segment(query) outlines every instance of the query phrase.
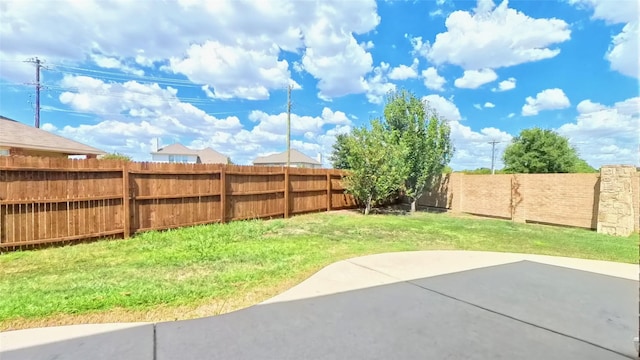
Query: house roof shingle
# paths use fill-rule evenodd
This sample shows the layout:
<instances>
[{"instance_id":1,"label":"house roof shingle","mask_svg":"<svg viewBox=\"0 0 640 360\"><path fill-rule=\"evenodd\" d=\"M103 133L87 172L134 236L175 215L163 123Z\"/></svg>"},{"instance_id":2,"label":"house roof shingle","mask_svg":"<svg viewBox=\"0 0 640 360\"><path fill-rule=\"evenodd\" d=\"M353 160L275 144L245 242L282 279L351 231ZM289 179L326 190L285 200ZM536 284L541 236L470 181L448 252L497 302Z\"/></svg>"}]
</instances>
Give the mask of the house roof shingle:
<instances>
[{"instance_id":1,"label":"house roof shingle","mask_svg":"<svg viewBox=\"0 0 640 360\"><path fill-rule=\"evenodd\" d=\"M205 148L196 152L200 159L200 162L205 163L228 163L229 159L228 157L218 152L211 148Z\"/></svg>"},{"instance_id":2,"label":"house roof shingle","mask_svg":"<svg viewBox=\"0 0 640 360\"><path fill-rule=\"evenodd\" d=\"M71 140L44 130L27 125L0 115L0 146L20 148L34 150L56 152L71 155L101 155L106 154L106 152L90 146Z\"/></svg>"},{"instance_id":3,"label":"house roof shingle","mask_svg":"<svg viewBox=\"0 0 640 360\"><path fill-rule=\"evenodd\" d=\"M286 164L287 160L287 151L283 152L266 156L258 157L253 161L253 164ZM291 149L290 158L290 163L300 163L318 165L322 164L318 161L308 156L295 149Z\"/></svg>"},{"instance_id":4,"label":"house roof shingle","mask_svg":"<svg viewBox=\"0 0 640 360\"><path fill-rule=\"evenodd\" d=\"M190 149L183 145L179 143L175 143L162 148L155 152L152 152L152 154L159 154L182 155L193 155L198 156L199 162L204 163L228 163L229 157L223 154L222 154L211 148L206 148L199 150Z\"/></svg>"},{"instance_id":5,"label":"house roof shingle","mask_svg":"<svg viewBox=\"0 0 640 360\"><path fill-rule=\"evenodd\" d=\"M157 154L162 154L183 155L196 155L195 153L196 151L188 148L185 146L179 143L174 143L176 144L169 145L159 149L155 152L152 153Z\"/></svg>"}]
</instances>

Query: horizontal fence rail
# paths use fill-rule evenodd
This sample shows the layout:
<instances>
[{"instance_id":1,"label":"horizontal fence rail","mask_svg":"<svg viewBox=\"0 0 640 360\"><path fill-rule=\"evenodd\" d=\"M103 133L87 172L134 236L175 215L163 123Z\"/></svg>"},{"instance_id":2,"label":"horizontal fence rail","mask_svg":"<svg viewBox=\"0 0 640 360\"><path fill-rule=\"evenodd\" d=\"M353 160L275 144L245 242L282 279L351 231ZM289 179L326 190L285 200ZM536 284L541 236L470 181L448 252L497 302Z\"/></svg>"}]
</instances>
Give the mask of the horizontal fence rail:
<instances>
[{"instance_id":1,"label":"horizontal fence rail","mask_svg":"<svg viewBox=\"0 0 640 360\"><path fill-rule=\"evenodd\" d=\"M59 158L19 157L0 157L0 248L14 248L26 245L32 245L109 237L128 237L137 232L258 218L283 217L310 212L352 208L356 205L354 198L345 192L341 180L345 172L332 169L321 169L266 167L211 164L142 163L91 159L75 160Z\"/></svg>"}]
</instances>

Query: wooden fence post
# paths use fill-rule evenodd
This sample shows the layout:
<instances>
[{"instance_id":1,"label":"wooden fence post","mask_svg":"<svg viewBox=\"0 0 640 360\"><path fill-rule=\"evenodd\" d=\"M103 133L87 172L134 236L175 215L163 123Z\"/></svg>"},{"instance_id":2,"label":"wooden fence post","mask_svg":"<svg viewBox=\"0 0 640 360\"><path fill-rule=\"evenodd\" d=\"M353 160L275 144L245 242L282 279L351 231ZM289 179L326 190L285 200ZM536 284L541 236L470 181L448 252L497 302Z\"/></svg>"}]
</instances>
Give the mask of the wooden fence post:
<instances>
[{"instance_id":1,"label":"wooden fence post","mask_svg":"<svg viewBox=\"0 0 640 360\"><path fill-rule=\"evenodd\" d=\"M285 167L284 170L284 181L285 185L284 192L284 218L288 218L289 216L289 190L290 186L289 181L289 167Z\"/></svg>"},{"instance_id":2,"label":"wooden fence post","mask_svg":"<svg viewBox=\"0 0 640 360\"><path fill-rule=\"evenodd\" d=\"M124 238L130 238L130 216L131 212L130 205L130 191L129 170L129 166L128 162L124 161L122 170L123 176L123 200L122 204L123 208L124 226Z\"/></svg>"},{"instance_id":3,"label":"wooden fence post","mask_svg":"<svg viewBox=\"0 0 640 360\"><path fill-rule=\"evenodd\" d=\"M222 164L220 172L220 222L225 224L226 220L226 183L226 164Z\"/></svg>"},{"instance_id":4,"label":"wooden fence post","mask_svg":"<svg viewBox=\"0 0 640 360\"><path fill-rule=\"evenodd\" d=\"M331 211L331 199L332 195L331 184L331 174L330 170L327 170L326 178L327 180L327 211Z\"/></svg>"}]
</instances>

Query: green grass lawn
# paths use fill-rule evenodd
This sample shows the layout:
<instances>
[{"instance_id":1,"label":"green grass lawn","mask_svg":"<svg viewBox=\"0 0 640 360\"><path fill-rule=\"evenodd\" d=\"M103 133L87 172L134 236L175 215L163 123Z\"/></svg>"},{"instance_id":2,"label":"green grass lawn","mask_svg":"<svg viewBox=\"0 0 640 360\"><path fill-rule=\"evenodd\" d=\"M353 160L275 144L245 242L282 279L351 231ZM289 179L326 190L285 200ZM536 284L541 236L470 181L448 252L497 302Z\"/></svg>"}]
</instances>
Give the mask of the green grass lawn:
<instances>
[{"instance_id":1,"label":"green grass lawn","mask_svg":"<svg viewBox=\"0 0 640 360\"><path fill-rule=\"evenodd\" d=\"M284 220L234 222L230 224L202 226L162 232L148 232L127 240L100 241L88 244L2 254L0 261L0 330L39 326L94 322L174 320L226 312L257 303L294 285L322 267L345 258L382 252L442 249L480 250L554 255L635 263L638 259L638 235L627 238L616 238L581 229L519 224L507 221L438 214L420 213L410 216L380 215L364 216L349 212L308 214Z\"/></svg>"}]
</instances>

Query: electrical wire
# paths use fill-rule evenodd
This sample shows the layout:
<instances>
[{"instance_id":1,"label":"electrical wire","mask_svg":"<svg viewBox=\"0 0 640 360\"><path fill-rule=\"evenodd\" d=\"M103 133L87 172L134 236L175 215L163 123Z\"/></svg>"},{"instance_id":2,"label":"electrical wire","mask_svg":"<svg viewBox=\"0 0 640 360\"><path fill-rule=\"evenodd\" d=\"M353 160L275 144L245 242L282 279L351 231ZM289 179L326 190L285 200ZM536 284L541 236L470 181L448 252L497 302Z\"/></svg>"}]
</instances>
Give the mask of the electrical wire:
<instances>
[{"instance_id":1,"label":"electrical wire","mask_svg":"<svg viewBox=\"0 0 640 360\"><path fill-rule=\"evenodd\" d=\"M119 80L124 80L120 78L122 78L129 81L137 79L141 80L145 80L155 82L160 82L169 83L177 85L188 86L201 87L202 85L195 84L191 81L184 79L175 79L163 77L146 76L142 76L134 74L125 74L106 71L82 68L64 65L53 65L54 69L58 68L74 70L77 72L86 73L93 73L105 75L108 75L108 77L119 78ZM63 72L62 70L57 72Z\"/></svg>"},{"instance_id":2,"label":"electrical wire","mask_svg":"<svg viewBox=\"0 0 640 360\"><path fill-rule=\"evenodd\" d=\"M98 74L94 78L101 80L109 80L118 81L117 85L122 86L122 91L109 91L105 89L101 91L89 91L75 87L66 87L58 84L42 83L42 90L61 93L66 92L78 95L90 95L135 101L138 99L131 99L128 94L145 97L152 97L163 104L182 103L196 106L210 106L215 104L214 99L195 97L180 97L173 95L168 96L166 89L160 88L161 94L145 92L124 88L124 82L135 81L143 85L158 85L182 87L202 88L202 86L185 79L181 79L120 73L109 71L90 69L69 65L48 63L46 70L72 76L93 76L90 74ZM42 110L80 114L89 114L94 113L102 115L132 116L124 112L117 113L87 112L67 109L51 108L42 107ZM199 109L208 115L220 115L250 113L255 110L243 110L219 112L209 112ZM185 112L162 111L162 115L177 116L184 116ZM4 62L24 62L17 60L0 60ZM23 92L30 89L26 88L15 89ZM0 84L0 89L10 85ZM104 85L111 85L108 81ZM142 108L145 104L139 104Z\"/></svg>"},{"instance_id":3,"label":"electrical wire","mask_svg":"<svg viewBox=\"0 0 640 360\"><path fill-rule=\"evenodd\" d=\"M88 74L99 74L100 76L95 78L122 82L135 81L141 84L149 84L182 87L188 87L202 89L202 85L198 85L187 79L180 79L152 76L143 76L132 74L126 74L109 71L90 69L80 67L61 64L48 64L47 70L57 72L64 75L89 76ZM178 98L185 101L203 104L211 104L211 100L200 98ZM50 89L54 89L70 91L77 89L78 88L64 88L58 85L48 84L44 84ZM158 96L155 94L150 94L128 89L127 92L148 96ZM112 96L109 94L96 94L94 95L108 96ZM104 83L108 85L110 83Z\"/></svg>"},{"instance_id":4,"label":"electrical wire","mask_svg":"<svg viewBox=\"0 0 640 360\"><path fill-rule=\"evenodd\" d=\"M42 107L40 111L51 112L59 112L81 114L94 114L104 116L126 116L134 118L140 118L142 119L150 117L148 116L133 116L124 111L119 113L115 112L89 112L56 108L48 107ZM205 112L206 115L223 115L230 114L249 113L254 110L246 110L242 111L216 112ZM184 116L184 113L162 111L162 116Z\"/></svg>"},{"instance_id":5,"label":"electrical wire","mask_svg":"<svg viewBox=\"0 0 640 360\"><path fill-rule=\"evenodd\" d=\"M102 92L82 90L76 87L63 87L55 85L43 85L48 90L59 92L67 92L79 95L87 94L115 98L133 100L126 96L126 94L133 94L140 95L144 97L153 97L162 101L168 102L172 101L203 105L212 105L215 103L211 100L202 98L176 97L178 96L165 97L166 94L157 94L141 92L133 90L126 89L126 92L119 93L115 92L101 91Z\"/></svg>"}]
</instances>

